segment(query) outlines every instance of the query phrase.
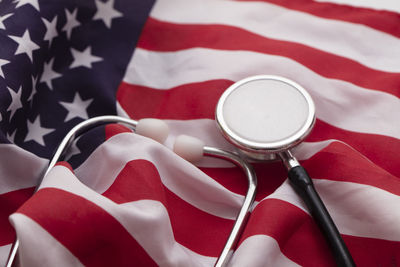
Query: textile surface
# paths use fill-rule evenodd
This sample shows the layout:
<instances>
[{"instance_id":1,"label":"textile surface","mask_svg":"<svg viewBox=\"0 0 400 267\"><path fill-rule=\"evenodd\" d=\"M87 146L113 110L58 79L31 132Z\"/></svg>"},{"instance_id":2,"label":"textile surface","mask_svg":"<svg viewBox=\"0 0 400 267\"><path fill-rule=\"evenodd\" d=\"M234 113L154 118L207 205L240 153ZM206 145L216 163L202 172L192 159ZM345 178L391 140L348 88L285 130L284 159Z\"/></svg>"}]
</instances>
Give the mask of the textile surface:
<instances>
[{"instance_id":1,"label":"textile surface","mask_svg":"<svg viewBox=\"0 0 400 267\"><path fill-rule=\"evenodd\" d=\"M353 2L353 6L331 1L287 0L158 0L154 1L114 0L61 1L49 0L2 0L0 6L0 264L4 266L16 233L20 242L18 261L23 266L213 266L229 234L247 189L246 179L240 169L224 161L206 158L194 165L176 155L171 149L177 136L184 134L200 138L206 145L235 150L221 135L214 121L215 106L221 94L233 83L249 76L263 74L283 76L301 84L315 101L317 121L312 132L293 152L307 170L358 266L400 266L400 100L400 8L395 4L385 6L384 2ZM304 204L288 183L286 171L280 162L253 163L258 177L256 202L248 223L233 254L230 266L336 266L330 249ZM44 178L38 191L33 194L56 148L66 133L75 125L91 117L114 114L135 119L160 118L170 126L170 133L164 144L136 134L121 124L111 124L94 128L74 142L63 160Z\"/></svg>"}]
</instances>

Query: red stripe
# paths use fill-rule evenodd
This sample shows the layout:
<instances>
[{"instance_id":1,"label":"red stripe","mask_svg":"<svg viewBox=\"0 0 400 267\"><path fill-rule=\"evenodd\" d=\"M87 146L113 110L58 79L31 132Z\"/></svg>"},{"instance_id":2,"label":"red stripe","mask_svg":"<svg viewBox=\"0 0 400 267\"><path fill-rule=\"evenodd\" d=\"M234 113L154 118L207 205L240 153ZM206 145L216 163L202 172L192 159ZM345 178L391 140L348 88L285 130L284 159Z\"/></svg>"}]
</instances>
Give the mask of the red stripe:
<instances>
[{"instance_id":1,"label":"red stripe","mask_svg":"<svg viewBox=\"0 0 400 267\"><path fill-rule=\"evenodd\" d=\"M146 118L150 117L164 119L175 119L182 120L206 118L213 119L215 111L216 104L220 96L227 87L234 82L224 80L212 80L210 81L184 85L166 90L160 90L123 83L121 83L117 93L117 99L123 108L131 118L136 119ZM372 161L396 176L400 176L400 157L397 156L400 149L400 142L395 138L385 136L348 131L334 127L320 120L317 120L315 127L307 141L320 141L330 139L338 139L348 144L362 153Z\"/></svg>"},{"instance_id":2,"label":"red stripe","mask_svg":"<svg viewBox=\"0 0 400 267\"><path fill-rule=\"evenodd\" d=\"M132 130L127 127L123 125L117 124L107 124L105 127L105 134L106 140L110 139L111 137L120 133L127 132L133 133L132 132Z\"/></svg>"},{"instance_id":3,"label":"red stripe","mask_svg":"<svg viewBox=\"0 0 400 267\"><path fill-rule=\"evenodd\" d=\"M391 241L376 239L365 238L350 236L344 236L344 240L351 249L352 255L359 267L360 266L399 266L400 262L400 246L399 242L395 242Z\"/></svg>"},{"instance_id":4,"label":"red stripe","mask_svg":"<svg viewBox=\"0 0 400 267\"><path fill-rule=\"evenodd\" d=\"M286 202L275 199L267 199L260 203L251 215L249 222L242 236L241 243L246 238L253 235L261 234L270 236L277 240L282 252L290 259L303 266L335 266L330 250L327 244L312 218L306 213L294 206ZM400 262L400 256L398 252L400 247L400 243L396 242L376 239L343 235L343 238L349 249L349 250L358 266L390 266L395 262Z\"/></svg>"},{"instance_id":5,"label":"red stripe","mask_svg":"<svg viewBox=\"0 0 400 267\"><path fill-rule=\"evenodd\" d=\"M177 241L188 248L202 255L217 257L221 252L231 231L234 222L231 220L227 220L213 216L200 210L195 208L175 195L175 194L170 193L166 195L168 203L168 210L174 234Z\"/></svg>"},{"instance_id":6,"label":"red stripe","mask_svg":"<svg viewBox=\"0 0 400 267\"><path fill-rule=\"evenodd\" d=\"M145 199L155 200L164 204L166 203L165 196L165 190L157 169L150 161L140 159L127 162L112 184L102 195L119 204L124 203Z\"/></svg>"},{"instance_id":7,"label":"red stripe","mask_svg":"<svg viewBox=\"0 0 400 267\"><path fill-rule=\"evenodd\" d=\"M361 154L351 149L342 143L334 142L306 161L303 164L313 179L327 179L337 181L341 181L358 183L368 185L379 188L400 196L400 180L372 163Z\"/></svg>"},{"instance_id":8,"label":"red stripe","mask_svg":"<svg viewBox=\"0 0 400 267\"><path fill-rule=\"evenodd\" d=\"M328 139L336 139L344 142L359 152L379 166L395 176L400 177L400 159L399 155L400 147L400 143L398 139L386 136L353 132L341 129L328 124L318 119L308 139L306 140L311 142L327 140Z\"/></svg>"},{"instance_id":9,"label":"red stripe","mask_svg":"<svg viewBox=\"0 0 400 267\"><path fill-rule=\"evenodd\" d=\"M378 167L361 154L344 144L338 142L334 142L309 159L301 162L313 179L324 179L338 181L352 182L371 186L382 189L400 196L400 180L395 176ZM272 163L256 164L255 168L258 179L257 200L261 200L275 191L286 179L287 173L281 162L270 162ZM204 172L212 177L233 192L240 194L244 194L247 187L246 179L238 168L201 168Z\"/></svg>"},{"instance_id":10,"label":"red stripe","mask_svg":"<svg viewBox=\"0 0 400 267\"><path fill-rule=\"evenodd\" d=\"M263 201L256 207L251 216L243 234L240 243L248 237L261 234L273 237L278 243L283 254L290 259L303 266L335 266L334 261L329 248L318 228L310 216L303 211L289 203L275 199L268 199Z\"/></svg>"},{"instance_id":11,"label":"red stripe","mask_svg":"<svg viewBox=\"0 0 400 267\"><path fill-rule=\"evenodd\" d=\"M372 163L362 155L344 144L338 142L334 142L309 159L302 163L313 179L324 179L338 181L352 182L371 186L382 189L400 196L400 180ZM254 164L258 180L257 196L255 200L259 201L271 194L287 179L287 173L281 162L269 162L271 163ZM201 168L205 173L233 192L244 195L247 188L247 180L239 168Z\"/></svg>"},{"instance_id":12,"label":"red stripe","mask_svg":"<svg viewBox=\"0 0 400 267\"><path fill-rule=\"evenodd\" d=\"M386 92L400 97L400 77L397 73L392 73L371 69L355 61L297 43L276 40L267 38L236 27L221 25L199 25L175 24L158 21L154 19L149 19L146 24L139 41L138 46L145 49L155 51L174 51L196 47L201 47L226 50L242 50L251 51L281 56L293 59L313 71L327 78L338 79L352 83L362 87Z\"/></svg>"},{"instance_id":13,"label":"red stripe","mask_svg":"<svg viewBox=\"0 0 400 267\"><path fill-rule=\"evenodd\" d=\"M219 98L226 88L230 86L233 82L226 80L214 80L204 82L182 85L169 90L159 90L146 87L138 86L125 83L121 83L117 92L117 100L132 119L150 118L173 119L214 118L215 108Z\"/></svg>"},{"instance_id":14,"label":"red stripe","mask_svg":"<svg viewBox=\"0 0 400 267\"><path fill-rule=\"evenodd\" d=\"M279 160L275 162L270 162L253 164L255 170L257 175L257 191L256 200L260 201L267 196L271 194L286 180L287 176L287 172L283 165ZM200 169L205 173L224 186L224 187L233 192L241 195L245 195L248 187L247 179L244 175L243 171L236 167L234 168L205 168Z\"/></svg>"},{"instance_id":15,"label":"red stripe","mask_svg":"<svg viewBox=\"0 0 400 267\"><path fill-rule=\"evenodd\" d=\"M73 174L74 172L74 171L72 167L68 162L64 161L59 161L61 162L58 162L54 165L57 166L61 166L65 167L71 171Z\"/></svg>"},{"instance_id":16,"label":"red stripe","mask_svg":"<svg viewBox=\"0 0 400 267\"><path fill-rule=\"evenodd\" d=\"M262 1L282 6L290 9L305 12L320 17L330 19L338 20L365 25L372 28L395 36L400 38L400 29L399 25L400 21L400 14L392 11L375 10L370 8L355 7L346 5L331 3L322 3L311 0L298 0L294 1L288 0L260 0ZM242 1L254 1L252 0L239 0Z\"/></svg>"},{"instance_id":17,"label":"red stripe","mask_svg":"<svg viewBox=\"0 0 400 267\"><path fill-rule=\"evenodd\" d=\"M26 201L31 197L33 193L35 188L31 186L31 188L22 189L9 192L4 194L0 194L0 246L6 245L12 243L15 239L15 232L13 228L9 222L9 216L13 213Z\"/></svg>"},{"instance_id":18,"label":"red stripe","mask_svg":"<svg viewBox=\"0 0 400 267\"><path fill-rule=\"evenodd\" d=\"M119 204L143 199L147 199L159 201L164 205L168 212L175 238L177 242L194 251L200 254L208 256L218 256L224 245L233 225L233 221L214 216L200 210L181 199L162 184L159 174L156 168L151 162L144 160L134 160L127 163L112 185L103 195Z\"/></svg>"},{"instance_id":19,"label":"red stripe","mask_svg":"<svg viewBox=\"0 0 400 267\"><path fill-rule=\"evenodd\" d=\"M131 266L133 263L138 266L157 266L155 262L151 259L143 249L122 226L117 220L100 207L89 201L79 196L54 188L46 188L40 190L27 202L17 211L31 218L47 231L62 244L86 266Z\"/></svg>"}]
</instances>

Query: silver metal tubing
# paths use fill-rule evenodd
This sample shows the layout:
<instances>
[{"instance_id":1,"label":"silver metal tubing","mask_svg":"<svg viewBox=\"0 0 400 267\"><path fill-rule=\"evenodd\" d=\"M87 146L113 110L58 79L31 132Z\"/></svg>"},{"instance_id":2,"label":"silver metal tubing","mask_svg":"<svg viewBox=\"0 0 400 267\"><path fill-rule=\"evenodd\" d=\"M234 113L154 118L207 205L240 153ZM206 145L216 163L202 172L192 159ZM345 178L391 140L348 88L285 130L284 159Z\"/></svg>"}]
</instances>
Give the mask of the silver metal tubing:
<instances>
[{"instance_id":1,"label":"silver metal tubing","mask_svg":"<svg viewBox=\"0 0 400 267\"><path fill-rule=\"evenodd\" d=\"M244 228L249 217L256 193L257 181L256 175L252 166L245 161L237 155L233 153L220 149L207 146L203 148L203 152L204 156L209 156L218 158L230 161L242 169L246 176L248 180L248 188L241 210L240 210L230 234L224 247L220 255L215 264L215 267L222 267L227 265L232 255L234 249Z\"/></svg>"},{"instance_id":2,"label":"silver metal tubing","mask_svg":"<svg viewBox=\"0 0 400 267\"><path fill-rule=\"evenodd\" d=\"M17 238L14 243L12 245L9 255L8 260L6 264L6 267L11 267L13 264L15 260L19 245L19 241Z\"/></svg>"},{"instance_id":3,"label":"silver metal tubing","mask_svg":"<svg viewBox=\"0 0 400 267\"><path fill-rule=\"evenodd\" d=\"M69 131L60 144L55 153L50 163L44 176L46 176L51 169L60 159L68 149L74 140L78 137L87 132L95 127L109 123L122 123L126 124L130 126L135 130L137 123L137 121L130 119L117 116L108 115L106 116L100 116L88 119L78 124Z\"/></svg>"},{"instance_id":4,"label":"silver metal tubing","mask_svg":"<svg viewBox=\"0 0 400 267\"><path fill-rule=\"evenodd\" d=\"M38 190L43 179L50 171L61 158L69 148L73 141L81 135L87 132L97 126L103 125L109 123L122 123L128 125L135 130L137 125L137 121L127 118L120 117L120 116L107 115L105 116L100 116L88 119L78 124L69 131L60 144L54 154L50 162L46 171L35 190L35 192ZM19 246L19 241L17 238L12 247L5 267L12 267L16 257Z\"/></svg>"},{"instance_id":5,"label":"silver metal tubing","mask_svg":"<svg viewBox=\"0 0 400 267\"><path fill-rule=\"evenodd\" d=\"M288 171L293 168L301 165L299 163L297 160L292 154L289 150L285 150L287 151L280 152L279 155L282 160L283 163Z\"/></svg>"}]
</instances>

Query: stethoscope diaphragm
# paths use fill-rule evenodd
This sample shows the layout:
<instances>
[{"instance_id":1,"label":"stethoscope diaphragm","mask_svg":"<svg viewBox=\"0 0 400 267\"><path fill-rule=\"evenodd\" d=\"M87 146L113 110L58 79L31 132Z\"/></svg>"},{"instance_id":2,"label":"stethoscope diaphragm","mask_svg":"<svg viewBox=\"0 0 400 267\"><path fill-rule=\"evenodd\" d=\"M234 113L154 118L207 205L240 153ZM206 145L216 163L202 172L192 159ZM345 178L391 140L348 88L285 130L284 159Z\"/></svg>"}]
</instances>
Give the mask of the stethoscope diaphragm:
<instances>
[{"instance_id":1,"label":"stethoscope diaphragm","mask_svg":"<svg viewBox=\"0 0 400 267\"><path fill-rule=\"evenodd\" d=\"M315 107L311 97L306 90L296 83L285 78L267 75L259 75L250 77L237 82L230 86L222 95L217 105L216 112L216 121L224 136L232 143L252 158L261 159L274 159L276 153L288 150L303 141L310 132L315 122Z\"/></svg>"}]
</instances>

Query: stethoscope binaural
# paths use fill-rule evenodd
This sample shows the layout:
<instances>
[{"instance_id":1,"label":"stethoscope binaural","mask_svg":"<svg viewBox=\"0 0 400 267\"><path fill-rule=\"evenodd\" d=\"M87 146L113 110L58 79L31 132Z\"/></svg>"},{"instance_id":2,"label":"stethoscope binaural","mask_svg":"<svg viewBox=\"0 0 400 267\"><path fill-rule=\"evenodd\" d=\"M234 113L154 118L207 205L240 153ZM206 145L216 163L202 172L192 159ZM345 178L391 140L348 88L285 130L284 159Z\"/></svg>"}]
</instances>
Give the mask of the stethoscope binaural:
<instances>
[{"instance_id":1,"label":"stethoscope binaural","mask_svg":"<svg viewBox=\"0 0 400 267\"><path fill-rule=\"evenodd\" d=\"M289 150L301 142L310 132L315 121L315 107L309 94L299 85L285 78L274 76L261 75L247 78L237 82L228 88L221 97L216 107L216 118L217 124L225 138L239 149L238 153L234 153L217 148L205 146L203 142L195 138L187 136L177 136L174 146L175 153L192 162L199 160L204 156L211 156L227 160L235 164L245 173L248 180L248 189L243 203L227 241L217 261L215 266L226 266L248 219L255 198L257 183L256 175L248 160L275 160L280 158L288 170L288 177L293 187L306 204L332 249L336 261L339 266L355 266L350 254L328 212L316 191L310 178L303 167L298 162ZM82 122L74 127L64 138L55 153L46 171L45 176L65 154L74 140L96 126L109 123L123 123L134 129L136 133L149 137L161 143L165 140L168 134L168 127L163 121L152 119L145 119L138 121L117 116L99 116ZM6 266L11 267L16 259L19 243L18 238L12 247Z\"/></svg>"}]
</instances>

